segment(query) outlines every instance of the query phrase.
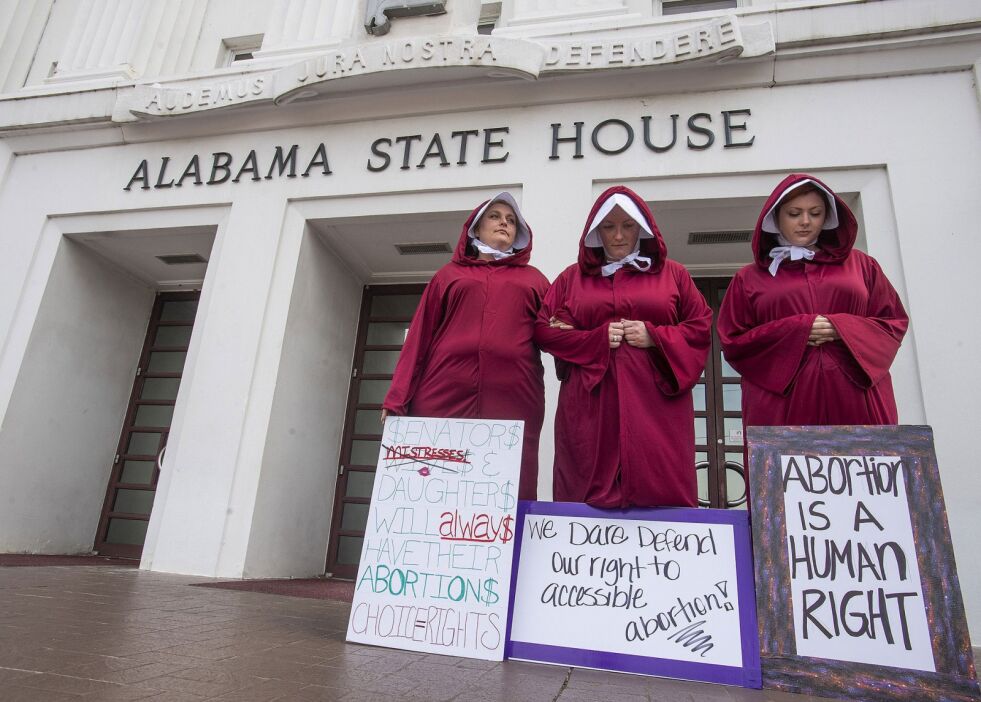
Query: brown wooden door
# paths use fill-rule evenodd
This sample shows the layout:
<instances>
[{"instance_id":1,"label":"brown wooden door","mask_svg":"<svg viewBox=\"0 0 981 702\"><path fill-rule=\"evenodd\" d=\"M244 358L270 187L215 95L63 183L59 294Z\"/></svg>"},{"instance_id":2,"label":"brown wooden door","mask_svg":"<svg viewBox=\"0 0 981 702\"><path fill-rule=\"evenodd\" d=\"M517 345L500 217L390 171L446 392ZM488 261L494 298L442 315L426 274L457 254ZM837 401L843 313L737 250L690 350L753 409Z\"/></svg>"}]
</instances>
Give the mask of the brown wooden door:
<instances>
[{"instance_id":1,"label":"brown wooden door","mask_svg":"<svg viewBox=\"0 0 981 702\"><path fill-rule=\"evenodd\" d=\"M743 437L740 376L725 360L722 353L715 322L726 290L732 278L698 278L695 282L713 311L712 344L704 374L693 392L695 412L696 460L699 488L699 502L701 506L717 508L746 508L746 490L743 451Z\"/></svg>"},{"instance_id":2,"label":"brown wooden door","mask_svg":"<svg viewBox=\"0 0 981 702\"><path fill-rule=\"evenodd\" d=\"M380 444L382 427L380 420L381 405L390 385L394 368L409 326L425 285L366 286L364 290L339 464L326 566L326 571L340 578L355 578L361 553Z\"/></svg>"},{"instance_id":3,"label":"brown wooden door","mask_svg":"<svg viewBox=\"0 0 981 702\"><path fill-rule=\"evenodd\" d=\"M145 341L111 472L103 509L95 541L95 550L101 554L134 558L140 558L172 418L200 293L196 292L158 293L153 307Z\"/></svg>"}]
</instances>

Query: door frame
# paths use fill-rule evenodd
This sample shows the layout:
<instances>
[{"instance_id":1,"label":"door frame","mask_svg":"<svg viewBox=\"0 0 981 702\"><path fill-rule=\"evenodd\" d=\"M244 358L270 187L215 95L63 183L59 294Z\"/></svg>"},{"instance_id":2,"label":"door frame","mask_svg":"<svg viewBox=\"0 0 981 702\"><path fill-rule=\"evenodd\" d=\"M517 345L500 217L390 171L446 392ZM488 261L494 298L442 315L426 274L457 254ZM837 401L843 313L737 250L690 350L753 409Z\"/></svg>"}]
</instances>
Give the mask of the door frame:
<instances>
[{"instance_id":1,"label":"door frame","mask_svg":"<svg viewBox=\"0 0 981 702\"><path fill-rule=\"evenodd\" d=\"M120 518L138 521L149 521L150 515L114 512L112 509L118 489L142 490L155 492L160 474L161 454L166 448L170 427L138 427L143 430L150 430L161 433L155 456L126 453L129 436L137 428L134 424L145 380L149 378L181 378L183 373L145 371L148 367L151 353L155 351L187 351L187 347L154 347L154 341L157 329L168 324L160 319L165 302L200 300L200 291L183 292L158 292L154 300L137 369L115 452L93 548L98 554L124 558L140 559L144 545L107 543L109 523L111 519ZM154 466L150 484L129 484L120 482L122 471L127 460L154 460ZM143 400L143 404L156 404Z\"/></svg>"},{"instance_id":2,"label":"door frame","mask_svg":"<svg viewBox=\"0 0 981 702\"><path fill-rule=\"evenodd\" d=\"M375 472L377 465L351 465L351 455L353 440L379 441L382 437L381 423L377 434L355 434L355 425L358 410L376 410L380 413L382 406L378 403L358 403L361 381L376 380L391 380L391 374L363 374L365 351L400 351L403 346L383 345L367 345L368 324L375 322L405 322L405 317L386 316L371 317L370 313L372 300L377 296L385 294L397 295L420 294L428 283L409 283L386 285L366 285L363 289L352 369L338 464L325 566L325 572L342 579L355 579L359 565L337 563L340 537L364 537L364 531L341 529L345 503L370 505L370 498L346 497L348 475L352 472Z\"/></svg>"},{"instance_id":3,"label":"door frame","mask_svg":"<svg viewBox=\"0 0 981 702\"><path fill-rule=\"evenodd\" d=\"M696 445L696 451L705 451L708 455L708 480L709 494L708 505L700 502L700 506L725 509L740 507L746 503L746 492L735 500L729 498L727 474L730 470L741 475L745 486L746 482L745 461L737 464L726 459L726 453L743 453L744 444L730 444L725 434L725 419L741 418L741 411L724 411L723 391L724 385L737 385L741 383L739 376L723 376L721 361L722 357L721 344L717 329L717 321L722 295L732 280L732 276L707 276L693 279L698 289L705 297L713 313L711 344L705 371L701 380L706 386L705 400L706 406L705 412L695 412L696 417L705 417L707 426L706 445ZM712 392L708 392L710 381Z\"/></svg>"}]
</instances>

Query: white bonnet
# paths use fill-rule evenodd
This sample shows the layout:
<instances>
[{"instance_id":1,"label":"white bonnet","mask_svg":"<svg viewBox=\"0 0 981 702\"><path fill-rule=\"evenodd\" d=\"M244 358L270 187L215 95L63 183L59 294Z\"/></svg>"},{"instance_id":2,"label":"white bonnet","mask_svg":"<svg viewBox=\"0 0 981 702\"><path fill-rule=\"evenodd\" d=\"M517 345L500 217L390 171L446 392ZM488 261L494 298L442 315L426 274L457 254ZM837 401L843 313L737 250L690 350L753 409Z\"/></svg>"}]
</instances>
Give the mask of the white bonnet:
<instances>
[{"instance_id":1,"label":"white bonnet","mask_svg":"<svg viewBox=\"0 0 981 702\"><path fill-rule=\"evenodd\" d=\"M649 224L637 205L632 199L623 193L614 193L605 200L590 223L589 229L584 241L586 247L603 247L598 231L598 227L610 212L618 206L641 226L640 239L650 239L654 237Z\"/></svg>"},{"instance_id":2,"label":"white bonnet","mask_svg":"<svg viewBox=\"0 0 981 702\"><path fill-rule=\"evenodd\" d=\"M501 202L510 206L513 210L515 214L517 222L517 229L513 247L516 250L524 249L530 242L531 238L530 233L530 229L524 219L514 198L510 193L505 191L500 193L487 201L478 211L476 215L473 219L467 233L470 238L476 238L476 228L480 220L488 208L494 203Z\"/></svg>"},{"instance_id":3,"label":"white bonnet","mask_svg":"<svg viewBox=\"0 0 981 702\"><path fill-rule=\"evenodd\" d=\"M791 192L805 184L812 184L824 193L830 208L827 213L822 230L829 230L837 228L839 223L834 195L818 182L808 178L791 184L783 191L763 218L761 227L762 231L772 234L780 234L776 216L778 207L785 197Z\"/></svg>"}]
</instances>

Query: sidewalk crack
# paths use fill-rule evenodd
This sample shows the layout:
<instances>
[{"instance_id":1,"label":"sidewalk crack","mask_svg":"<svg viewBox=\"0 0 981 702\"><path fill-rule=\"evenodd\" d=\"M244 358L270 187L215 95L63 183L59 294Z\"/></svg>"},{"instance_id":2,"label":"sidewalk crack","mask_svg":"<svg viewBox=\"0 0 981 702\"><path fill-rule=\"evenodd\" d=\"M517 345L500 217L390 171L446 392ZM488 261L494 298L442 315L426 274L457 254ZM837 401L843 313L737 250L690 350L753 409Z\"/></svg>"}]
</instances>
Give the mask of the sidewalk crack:
<instances>
[{"instance_id":1,"label":"sidewalk crack","mask_svg":"<svg viewBox=\"0 0 981 702\"><path fill-rule=\"evenodd\" d=\"M574 669L573 667L570 667L565 678L562 683L561 687L556 695L551 702L558 702L559 699L568 686L572 674Z\"/></svg>"}]
</instances>

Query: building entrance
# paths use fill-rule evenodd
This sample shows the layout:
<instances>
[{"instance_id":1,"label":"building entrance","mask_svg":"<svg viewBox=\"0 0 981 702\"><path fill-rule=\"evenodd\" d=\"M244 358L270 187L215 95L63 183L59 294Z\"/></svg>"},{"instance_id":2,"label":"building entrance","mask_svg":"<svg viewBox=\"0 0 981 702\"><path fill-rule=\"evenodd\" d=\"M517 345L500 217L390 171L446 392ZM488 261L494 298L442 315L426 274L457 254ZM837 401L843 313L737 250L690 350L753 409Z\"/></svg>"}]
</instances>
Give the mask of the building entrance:
<instances>
[{"instance_id":1,"label":"building entrance","mask_svg":"<svg viewBox=\"0 0 981 702\"><path fill-rule=\"evenodd\" d=\"M344 578L355 578L361 552L381 438L380 410L410 323L425 284L368 286L364 289L341 448L326 566L326 572ZM746 508L746 492L742 450L743 444L740 377L724 359L713 322L712 345L705 371L693 391L695 414L695 450L700 506L716 508ZM696 278L696 283L717 316L730 277Z\"/></svg>"},{"instance_id":2,"label":"building entrance","mask_svg":"<svg viewBox=\"0 0 981 702\"><path fill-rule=\"evenodd\" d=\"M326 572L342 578L355 578L359 563L381 439L380 413L383 400L391 383L395 366L413 315L420 300L425 284L365 286L358 330L340 457L326 567Z\"/></svg>"},{"instance_id":3,"label":"building entrance","mask_svg":"<svg viewBox=\"0 0 981 702\"><path fill-rule=\"evenodd\" d=\"M196 292L159 293L155 300L121 435L113 463L95 543L95 550L100 554L133 558L141 556L159 475L164 458L175 402L179 388L200 293Z\"/></svg>"},{"instance_id":4,"label":"building entrance","mask_svg":"<svg viewBox=\"0 0 981 702\"><path fill-rule=\"evenodd\" d=\"M716 322L722 301L731 278L727 277L695 278L696 287L701 291L713 312L712 342L704 373L693 391L695 414L696 467L698 479L700 506L716 508L746 508L746 478L744 466L740 376L723 357L716 327Z\"/></svg>"}]
</instances>

